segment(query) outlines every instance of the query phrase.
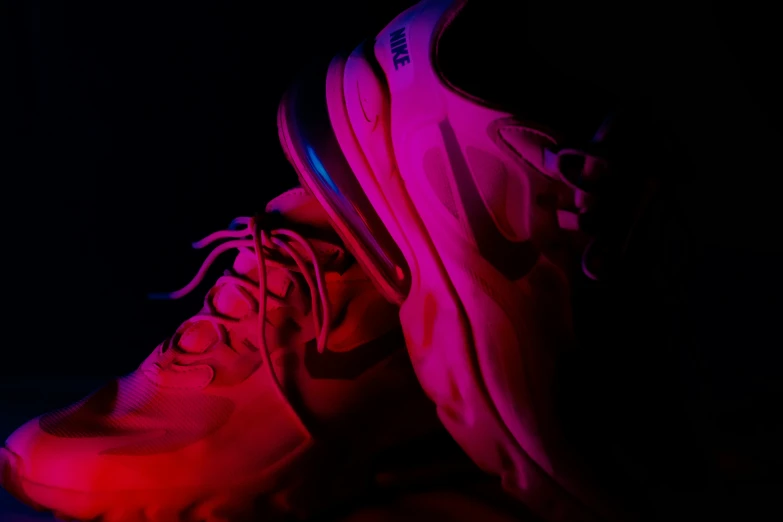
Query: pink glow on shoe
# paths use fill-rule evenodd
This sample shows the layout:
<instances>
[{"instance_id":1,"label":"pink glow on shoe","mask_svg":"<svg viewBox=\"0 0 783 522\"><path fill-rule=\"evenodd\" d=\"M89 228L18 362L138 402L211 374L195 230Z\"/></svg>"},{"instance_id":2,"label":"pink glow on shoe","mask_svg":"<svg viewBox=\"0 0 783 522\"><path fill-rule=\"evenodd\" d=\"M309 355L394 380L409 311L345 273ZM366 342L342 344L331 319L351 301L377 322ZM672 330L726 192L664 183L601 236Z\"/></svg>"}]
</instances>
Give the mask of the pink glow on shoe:
<instances>
[{"instance_id":1,"label":"pink glow on shoe","mask_svg":"<svg viewBox=\"0 0 783 522\"><path fill-rule=\"evenodd\" d=\"M229 230L213 233L193 245L197 248L214 247L194 278L181 289L162 296L176 299L195 289L217 257L230 250L238 251L232 267L207 292L202 310L186 321L132 373L111 382L78 403L31 420L15 431L0 451L0 484L23 502L55 511L65 518L90 520L101 517L119 519L130 513L149 520L177 519L182 513L197 520L214 520L219 512L233 521L315 511L352 494L370 480L365 464L386 448L438 429L432 406L418 387L406 357L396 307L385 300L345 250L316 201L302 189L294 189L273 200L263 217L236 219Z\"/></svg>"},{"instance_id":2,"label":"pink glow on shoe","mask_svg":"<svg viewBox=\"0 0 783 522\"><path fill-rule=\"evenodd\" d=\"M565 442L553 412L555 364L560 354L574 348L570 309L570 282L566 274L579 263L579 254L572 255L585 241L572 214L581 212L590 205L589 189L569 173L570 159L581 157L585 179L605 168L600 157L578 149L564 150L560 135L476 99L451 86L438 69L436 58L441 35L466 4L463 0L423 0L394 19L374 39L372 48L360 47L348 57L337 57L330 63L325 89L331 129L357 181L410 267L411 283L400 312L408 349L421 385L438 406L441 421L477 464L501 477L506 488L548 521L623 520L590 477L582 474L581 462ZM304 182L318 194L317 175L295 157L291 158ZM289 151L294 137L281 128L281 136ZM319 198L327 207L334 198L322 193ZM601 129L595 139L602 140L607 129Z\"/></svg>"}]
</instances>

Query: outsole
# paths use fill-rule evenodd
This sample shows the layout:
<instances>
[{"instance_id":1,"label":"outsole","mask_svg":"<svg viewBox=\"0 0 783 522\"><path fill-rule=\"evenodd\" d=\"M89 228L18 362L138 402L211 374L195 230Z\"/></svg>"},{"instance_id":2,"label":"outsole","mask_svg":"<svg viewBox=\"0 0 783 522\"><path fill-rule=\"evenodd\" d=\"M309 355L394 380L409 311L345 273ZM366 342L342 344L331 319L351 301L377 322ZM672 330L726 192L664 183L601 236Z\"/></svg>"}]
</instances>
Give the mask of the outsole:
<instances>
[{"instance_id":1,"label":"outsole","mask_svg":"<svg viewBox=\"0 0 783 522\"><path fill-rule=\"evenodd\" d=\"M354 467L347 473L334 473L306 481L290 482L287 488L261 498L252 491L226 490L210 494L206 490L199 496L188 493L177 503L170 491L166 491L164 504L141 499L129 505L128 498L117 498L115 508L101 513L80 513L56 505L58 495L73 505L74 492L43 487L20 478L16 471L20 466L19 458L0 446L0 483L16 498L39 512L49 513L63 521L148 522L209 522L280 521L291 522L315 516L338 520L368 499L396 496L401 492L420 492L444 489L484 486L489 488L493 484L457 446L444 430L438 431L400 444L377 456L373 466L358 470ZM325 470L334 470L336 463L345 461L345 452L330 451L330 462L322 462ZM43 501L47 506L35 501L33 497ZM161 492L154 492L161 499Z\"/></svg>"},{"instance_id":2,"label":"outsole","mask_svg":"<svg viewBox=\"0 0 783 522\"><path fill-rule=\"evenodd\" d=\"M428 455L427 451L417 453L416 448L443 447L443 437L448 437L434 414L434 407L417 387L396 395L392 403L384 405L379 415L365 415L359 424L329 436L324 433L304 444L269 467L232 484L216 484L209 487L180 489L153 489L137 491L96 492L72 491L36 483L25 478L25 461L6 447L0 446L0 486L23 503L39 511L49 511L62 520L120 522L261 522L283 520L298 520L324 514L347 505L379 486L379 473L389 471L390 461L398 465L406 460L399 455ZM407 359L405 352L399 351L396 357ZM415 457L409 464L419 465Z\"/></svg>"},{"instance_id":3,"label":"outsole","mask_svg":"<svg viewBox=\"0 0 783 522\"><path fill-rule=\"evenodd\" d=\"M242 485L228 486L217 488L157 489L100 493L75 491L51 487L28 480L19 471L24 469L21 458L6 448L0 446L0 485L19 501L41 512L50 512L61 520L83 522L254 522L303 520L349 502L370 490L374 486L375 473L367 456L383 452L383 448L369 452L355 441L344 445L314 443L305 450L281 461L277 467Z\"/></svg>"},{"instance_id":4,"label":"outsole","mask_svg":"<svg viewBox=\"0 0 783 522\"><path fill-rule=\"evenodd\" d=\"M267 475L263 481L254 481L251 486L216 489L177 489L124 491L100 493L75 491L43 485L26 479L18 471L23 468L21 459L6 448L0 448L0 485L19 501L40 512L51 512L57 519L69 521L134 522L231 522L293 520L303 519L331 505L346 501L369 486L371 477L367 474L358 473L327 477L325 473L320 479L310 476L306 482L289 470L297 466L289 464L284 470ZM333 469L325 459L319 467ZM350 484L339 478L355 477ZM274 493L264 494L257 493L266 490Z\"/></svg>"}]
</instances>

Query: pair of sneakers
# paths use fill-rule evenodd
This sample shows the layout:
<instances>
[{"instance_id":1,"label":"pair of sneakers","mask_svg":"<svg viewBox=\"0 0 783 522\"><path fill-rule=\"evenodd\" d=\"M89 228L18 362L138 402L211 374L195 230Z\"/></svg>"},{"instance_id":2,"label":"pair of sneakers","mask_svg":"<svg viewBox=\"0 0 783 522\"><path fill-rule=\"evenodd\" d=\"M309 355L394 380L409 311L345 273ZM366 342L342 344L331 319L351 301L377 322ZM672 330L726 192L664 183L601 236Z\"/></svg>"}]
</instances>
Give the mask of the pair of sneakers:
<instances>
[{"instance_id":1,"label":"pair of sneakers","mask_svg":"<svg viewBox=\"0 0 783 522\"><path fill-rule=\"evenodd\" d=\"M237 253L232 267L208 291L203 308L153 351L135 372L110 383L78 403L31 420L12 434L0 452L0 484L26 503L75 520L242 520L260 514L310 513L378 482L377 456L445 429L480 468L501 478L504 488L545 520L617 520L622 518L590 479L564 439L553 406L556 359L573 348L569 275L578 267L591 278L597 274L590 260L591 243L578 227L608 166L597 151L606 129L580 147L567 147L564 137L510 109L492 107L451 83L441 63L442 41L470 8L463 0L424 0L395 18L377 37L320 69L309 71L286 95L277 114L281 142L303 185L276 197L258 217L237 219L230 228L194 244L198 249L215 245L193 282L166 297L177 298L195 289L216 257L229 250Z\"/></svg>"}]
</instances>

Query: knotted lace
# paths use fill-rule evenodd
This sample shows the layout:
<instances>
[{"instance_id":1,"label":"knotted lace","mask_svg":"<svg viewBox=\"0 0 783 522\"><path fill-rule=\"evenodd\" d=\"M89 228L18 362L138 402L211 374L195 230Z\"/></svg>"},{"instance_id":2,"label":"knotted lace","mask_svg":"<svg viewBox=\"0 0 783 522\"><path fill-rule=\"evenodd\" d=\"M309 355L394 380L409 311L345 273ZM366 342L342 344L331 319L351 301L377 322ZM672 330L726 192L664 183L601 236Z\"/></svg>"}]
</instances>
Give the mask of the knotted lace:
<instances>
[{"instance_id":1,"label":"knotted lace","mask_svg":"<svg viewBox=\"0 0 783 522\"><path fill-rule=\"evenodd\" d=\"M196 322L204 321L212 324L222 344L230 344L225 326L242 319L228 316L217 309L213 301L216 291L228 285L233 285L239 290L238 295L246 297L252 306L258 305L258 345L264 364L278 391L285 397L283 386L275 372L266 338L268 300L279 303L283 299L268 290L267 269L272 266L300 272L310 287L312 313L317 340L317 350L322 353L326 345L330 322L330 311L323 269L311 243L299 233L286 228L267 229L264 216L254 218L241 217L234 220L228 230L218 231L193 244L194 249L201 249L219 241L224 241L213 248L192 280L182 288L174 292L149 295L154 299L178 299L187 295L199 286L211 266L220 255L231 250L255 256L258 270L258 283L239 274L228 273L220 277L208 294L205 303L205 310L189 320L180 328L184 329ZM305 260L296 249L296 244L304 251L309 259ZM176 335L167 342L172 344ZM187 354L176 355L187 358ZM274 252L283 256L273 256Z\"/></svg>"}]
</instances>

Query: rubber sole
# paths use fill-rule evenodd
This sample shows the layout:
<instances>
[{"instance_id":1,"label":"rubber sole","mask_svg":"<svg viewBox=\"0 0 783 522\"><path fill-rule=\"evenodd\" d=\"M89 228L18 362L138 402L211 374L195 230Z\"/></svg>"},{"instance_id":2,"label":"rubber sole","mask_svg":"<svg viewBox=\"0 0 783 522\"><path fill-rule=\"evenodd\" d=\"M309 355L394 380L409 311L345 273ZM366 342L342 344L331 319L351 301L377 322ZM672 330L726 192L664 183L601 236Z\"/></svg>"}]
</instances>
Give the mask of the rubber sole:
<instances>
[{"instance_id":1,"label":"rubber sole","mask_svg":"<svg viewBox=\"0 0 783 522\"><path fill-rule=\"evenodd\" d=\"M345 468L346 452L334 447L328 454L328 460L321 460L322 474L290 472L277 487L286 487L271 495L260 496L250 488L244 490L227 488L219 492L184 490L125 492L103 496L47 487L21 478L16 471L21 468L21 459L5 448L0 448L0 483L18 500L39 511L52 513L61 520L91 520L128 522L219 521L224 522L298 520L316 515L341 520L342 515L354 511L358 501L405 493L491 486L495 482L481 472L458 447L444 429L397 444L374 456L372 466ZM106 509L97 509L99 504L112 507ZM81 509L79 505L93 507Z\"/></svg>"},{"instance_id":2,"label":"rubber sole","mask_svg":"<svg viewBox=\"0 0 783 522\"><path fill-rule=\"evenodd\" d=\"M379 478L387 468L391 454L395 463L403 462L405 456L427 455L426 448L431 438L436 437L436 444L443 446L441 438L447 436L434 414L434 407L417 387L394 396L394 400L378 408L379 415L365 414L359 424L346 424L346 429L329 436L319 436L290 453L270 467L232 483L193 488L177 488L98 492L74 491L39 483L26 478L23 458L0 445L0 485L20 501L40 511L50 511L62 520L121 522L256 522L305 519L342 507L380 485ZM404 351L399 351L396 357L408 359ZM425 448L425 453L416 453L416 448Z\"/></svg>"},{"instance_id":3,"label":"rubber sole","mask_svg":"<svg viewBox=\"0 0 783 522\"><path fill-rule=\"evenodd\" d=\"M301 519L358 495L371 485L372 475L353 468L352 472L337 474L326 471L339 469L325 451L311 447L306 451L287 459L274 469L242 485L216 489L203 488L159 489L108 492L88 492L68 490L30 481L18 472L23 468L21 459L6 448L0 448L0 485L21 502L39 511L49 511L59 519L70 521L145 522L231 522ZM314 469L323 471L319 476L310 472ZM307 469L308 473L296 473L302 469Z\"/></svg>"}]
</instances>

